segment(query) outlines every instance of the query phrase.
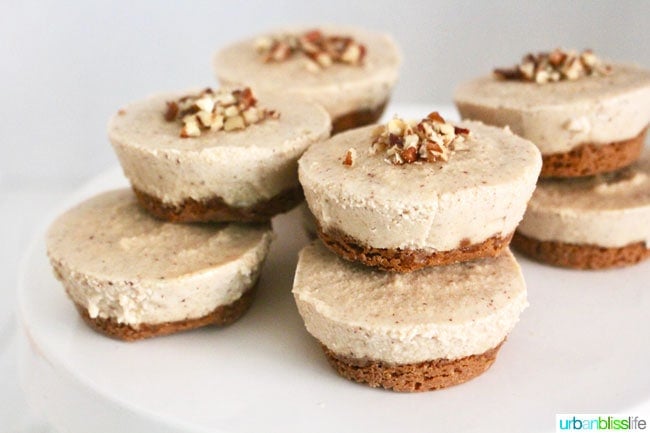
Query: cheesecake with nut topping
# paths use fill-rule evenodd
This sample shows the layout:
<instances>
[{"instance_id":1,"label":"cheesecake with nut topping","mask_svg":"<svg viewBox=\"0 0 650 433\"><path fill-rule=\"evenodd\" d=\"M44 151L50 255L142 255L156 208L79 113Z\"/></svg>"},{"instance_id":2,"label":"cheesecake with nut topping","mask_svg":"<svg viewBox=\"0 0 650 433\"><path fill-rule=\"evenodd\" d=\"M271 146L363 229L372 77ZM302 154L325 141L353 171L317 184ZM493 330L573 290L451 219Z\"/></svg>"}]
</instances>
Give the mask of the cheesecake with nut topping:
<instances>
[{"instance_id":1,"label":"cheesecake with nut topping","mask_svg":"<svg viewBox=\"0 0 650 433\"><path fill-rule=\"evenodd\" d=\"M329 137L331 125L327 112L321 107L295 95L255 94L248 88L243 87L156 95L127 105L110 119L109 136L122 167L140 202L150 213L165 220L181 222L264 221L279 213L287 211L302 201L303 197L297 177L297 160L311 144Z\"/></svg>"},{"instance_id":2,"label":"cheesecake with nut topping","mask_svg":"<svg viewBox=\"0 0 650 433\"><path fill-rule=\"evenodd\" d=\"M355 28L325 27L313 29L288 29L271 32L234 43L222 49L215 55L213 64L219 81L224 85L243 84L251 85L258 89L301 95L321 104L328 112L332 119L334 133L376 122L381 116L398 77L401 55L395 42L387 35Z\"/></svg>"},{"instance_id":3,"label":"cheesecake with nut topping","mask_svg":"<svg viewBox=\"0 0 650 433\"><path fill-rule=\"evenodd\" d=\"M364 127L336 135L326 141L312 145L299 161L299 176L308 205L318 224L318 234L328 247L344 258L388 271L407 272L426 267L498 255L508 244L532 194L541 166L540 152L534 145L504 129L484 125L479 122L446 123L436 112L419 121L407 121L396 117L385 125Z\"/></svg>"},{"instance_id":4,"label":"cheesecake with nut topping","mask_svg":"<svg viewBox=\"0 0 650 433\"><path fill-rule=\"evenodd\" d=\"M527 304L526 287L518 264L508 248L498 257L424 269L418 272L399 274L381 272L343 260L316 241L300 252L293 288L294 298L307 330L321 345L331 365L345 378L370 385L405 392L434 390L462 383L481 374L491 366L501 345L515 326Z\"/></svg>"},{"instance_id":5,"label":"cheesecake with nut topping","mask_svg":"<svg viewBox=\"0 0 650 433\"><path fill-rule=\"evenodd\" d=\"M260 270L268 252L273 235L269 224L253 225L226 224L212 225L173 224L153 218L139 206L132 192L126 188L102 193L79 204L57 218L47 232L47 252L55 273L82 317L94 330L125 341L169 334L208 325L227 325L241 317L251 304Z\"/></svg>"},{"instance_id":6,"label":"cheesecake with nut topping","mask_svg":"<svg viewBox=\"0 0 650 433\"><path fill-rule=\"evenodd\" d=\"M508 69L496 69L493 74L475 79L460 85L453 96L462 118L479 120L497 126L508 126L517 134L538 145L543 157L542 177L568 177L583 176L613 171L631 164L640 156L650 119L650 71L636 66L602 62L589 50L580 53L560 50L526 56L519 65Z\"/></svg>"},{"instance_id":7,"label":"cheesecake with nut topping","mask_svg":"<svg viewBox=\"0 0 650 433\"><path fill-rule=\"evenodd\" d=\"M537 260L558 266L582 269L600 269L634 264L650 257L650 150L646 149L639 160L627 168L611 173L586 178L541 180L530 201L525 215L513 239L513 246Z\"/></svg>"}]
</instances>

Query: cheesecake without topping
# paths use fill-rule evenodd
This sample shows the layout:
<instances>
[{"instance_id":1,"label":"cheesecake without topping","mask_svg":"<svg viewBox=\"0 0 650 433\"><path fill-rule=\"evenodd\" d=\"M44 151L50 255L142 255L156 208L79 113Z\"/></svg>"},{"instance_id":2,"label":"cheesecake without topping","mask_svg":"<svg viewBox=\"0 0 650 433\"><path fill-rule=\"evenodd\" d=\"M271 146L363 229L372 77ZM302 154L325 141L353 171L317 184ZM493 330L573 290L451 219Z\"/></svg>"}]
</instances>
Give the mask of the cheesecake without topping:
<instances>
[{"instance_id":1,"label":"cheesecake without topping","mask_svg":"<svg viewBox=\"0 0 650 433\"><path fill-rule=\"evenodd\" d=\"M632 264L650 256L650 165L650 150L646 149L640 159L630 166L616 172L586 178L541 180L530 201L524 217L517 230L518 234L513 242L517 248L541 261L567 267L594 269Z\"/></svg>"},{"instance_id":2,"label":"cheesecake without topping","mask_svg":"<svg viewBox=\"0 0 650 433\"><path fill-rule=\"evenodd\" d=\"M417 272L399 274L382 272L342 260L317 241L301 250L292 293L308 332L322 344L332 363L343 376L356 380L400 391L424 391L463 382L481 373L491 365L501 344L514 327L527 304L525 284L520 269L513 256L507 249L499 257L425 269Z\"/></svg>"},{"instance_id":3,"label":"cheesecake without topping","mask_svg":"<svg viewBox=\"0 0 650 433\"><path fill-rule=\"evenodd\" d=\"M228 324L240 317L251 303L253 290L273 236L269 224L255 225L223 224L206 225L174 224L154 219L141 209L131 191L123 189L103 193L81 203L58 217L47 232L47 252L56 275L83 317L96 329L113 337L129 340L165 334L208 324Z\"/></svg>"}]
</instances>

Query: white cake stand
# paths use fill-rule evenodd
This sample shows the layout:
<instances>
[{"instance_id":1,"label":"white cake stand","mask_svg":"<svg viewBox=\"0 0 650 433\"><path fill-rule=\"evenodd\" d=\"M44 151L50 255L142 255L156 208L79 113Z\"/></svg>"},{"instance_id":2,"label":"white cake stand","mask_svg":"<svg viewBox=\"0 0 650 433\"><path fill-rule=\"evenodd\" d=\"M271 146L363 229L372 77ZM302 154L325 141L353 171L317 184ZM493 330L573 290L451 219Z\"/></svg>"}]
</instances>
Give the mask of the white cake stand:
<instances>
[{"instance_id":1,"label":"white cake stand","mask_svg":"<svg viewBox=\"0 0 650 433\"><path fill-rule=\"evenodd\" d=\"M440 431L489 432L554 432L555 413L629 413L639 415L650 414L650 262L621 270L582 272L547 267L519 257L528 286L530 306L500 352L496 363L487 373L463 385L430 393L402 394L373 389L342 379L329 367L316 341L306 333L290 293L298 250L309 241L301 230L300 214L295 211L273 220L278 236L262 274L258 295L251 310L239 321L226 329L210 328L134 343L119 342L94 333L84 324L52 273L45 254L44 229L38 232L23 264L19 296L19 312L26 342L21 351L21 375L28 398L58 430L75 433L214 432L230 433L275 431L284 433L370 431L376 433L402 431L410 433ZM127 185L118 167L94 179L53 214L96 192ZM429 106L392 106L386 114L426 115Z\"/></svg>"}]
</instances>

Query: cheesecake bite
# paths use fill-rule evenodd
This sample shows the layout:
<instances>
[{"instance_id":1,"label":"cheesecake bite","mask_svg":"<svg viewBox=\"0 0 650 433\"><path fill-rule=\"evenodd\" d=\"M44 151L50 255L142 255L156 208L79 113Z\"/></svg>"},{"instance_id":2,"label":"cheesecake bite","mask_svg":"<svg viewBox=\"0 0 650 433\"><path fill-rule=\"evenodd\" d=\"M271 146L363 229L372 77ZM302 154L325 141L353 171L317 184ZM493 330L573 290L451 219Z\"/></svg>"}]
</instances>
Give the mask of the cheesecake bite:
<instances>
[{"instance_id":1,"label":"cheesecake bite","mask_svg":"<svg viewBox=\"0 0 650 433\"><path fill-rule=\"evenodd\" d=\"M501 346L518 321L520 315L527 305L526 287L519 267L508 248L499 257L431 268L404 274L381 272L343 260L324 247L321 242L317 241L301 250L292 292L307 330L321 345L331 365L345 378L370 385L405 392L434 390L462 383L483 373L492 365Z\"/></svg>"},{"instance_id":2,"label":"cheesecake bite","mask_svg":"<svg viewBox=\"0 0 650 433\"><path fill-rule=\"evenodd\" d=\"M497 126L509 126L513 132L535 143L543 155L542 177L578 177L613 171L631 164L640 156L650 119L650 71L636 66L602 61L591 51L576 52L558 49L548 53L530 54L524 57L521 63L511 68L498 68L491 74L461 84L453 95L462 118L479 120Z\"/></svg>"},{"instance_id":3,"label":"cheesecake bite","mask_svg":"<svg viewBox=\"0 0 650 433\"><path fill-rule=\"evenodd\" d=\"M309 208L317 220L319 236L328 247L344 258L388 271L407 272L430 266L440 265L497 255L508 245L535 186L541 165L540 153L533 144L503 129L487 126L477 122L448 123L435 112L417 122L394 118L385 125L365 127L339 134L324 142L313 145L299 161L299 176Z\"/></svg>"},{"instance_id":4,"label":"cheesecake bite","mask_svg":"<svg viewBox=\"0 0 650 433\"><path fill-rule=\"evenodd\" d=\"M575 179L555 179L541 180L530 201L525 215L513 239L513 246L537 260L558 266L582 269L599 269L629 265L650 257L650 150L646 149L639 160L630 166L616 172L591 177Z\"/></svg>"},{"instance_id":5,"label":"cheesecake bite","mask_svg":"<svg viewBox=\"0 0 650 433\"><path fill-rule=\"evenodd\" d=\"M333 133L374 123L381 117L397 78L401 59L400 52L394 41L387 35L355 28L349 28L325 26L321 28L304 29L287 29L274 31L231 44L216 53L213 64L219 81L225 85L249 84L258 89L304 96L322 105L332 117Z\"/></svg>"},{"instance_id":6,"label":"cheesecake bite","mask_svg":"<svg viewBox=\"0 0 650 433\"><path fill-rule=\"evenodd\" d=\"M157 218L177 222L220 222L227 221L260 222L287 211L302 201L303 197L297 177L297 161L308 146L329 136L331 126L328 114L318 105L296 96L257 94L247 87L160 94L129 104L112 117L109 123L109 136L126 176L130 181L141 205Z\"/></svg>"},{"instance_id":7,"label":"cheesecake bite","mask_svg":"<svg viewBox=\"0 0 650 433\"><path fill-rule=\"evenodd\" d=\"M47 232L47 252L55 273L83 319L98 332L123 340L134 340L173 333L207 325L228 325L243 315L253 301L254 289L273 236L269 223L254 225L224 224L208 225L173 224L155 219L141 209L131 191L123 189L103 193L81 203L58 217Z\"/></svg>"}]
</instances>

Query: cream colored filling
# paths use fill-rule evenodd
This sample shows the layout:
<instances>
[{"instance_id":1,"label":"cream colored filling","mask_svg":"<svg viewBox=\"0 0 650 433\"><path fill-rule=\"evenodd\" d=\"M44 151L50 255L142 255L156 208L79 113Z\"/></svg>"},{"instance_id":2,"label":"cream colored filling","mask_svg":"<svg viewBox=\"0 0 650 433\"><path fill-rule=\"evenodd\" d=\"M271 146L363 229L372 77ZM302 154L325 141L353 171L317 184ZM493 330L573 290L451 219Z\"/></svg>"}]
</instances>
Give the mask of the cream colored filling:
<instances>
[{"instance_id":1,"label":"cream colored filling","mask_svg":"<svg viewBox=\"0 0 650 433\"><path fill-rule=\"evenodd\" d=\"M511 253L507 250L497 258L427 269L412 273L398 274L374 271L343 261L317 241L301 251L292 292L308 332L337 354L354 358L377 360L393 364L414 363L439 359L451 360L482 353L496 346L511 332L527 305L525 284L519 267Z\"/></svg>"},{"instance_id":2,"label":"cream colored filling","mask_svg":"<svg viewBox=\"0 0 650 433\"><path fill-rule=\"evenodd\" d=\"M280 111L280 119L268 119L238 131L207 131L199 137L179 138L180 128L178 123L164 121L165 101L178 99L179 94L164 94L130 104L120 113L113 116L109 124L109 136L126 176L134 187L159 199L165 204L178 205L189 199L203 201L220 196L229 206L246 207L271 198L286 190L298 187L297 160L310 144L329 137L331 125L328 114L320 107L304 100L282 96L260 95L259 107Z\"/></svg>"},{"instance_id":3,"label":"cream colored filling","mask_svg":"<svg viewBox=\"0 0 650 433\"><path fill-rule=\"evenodd\" d=\"M501 129L486 126L476 122L465 122L461 125L471 130L471 134L447 162L394 165L385 162L382 155L369 155L372 126L337 135L325 142L312 146L299 161L299 176L310 209L325 232L339 231L352 237L362 244L376 248L392 248L447 251L458 248L460 244L468 241L472 244L480 243L494 236L506 236L513 232L523 215L541 167L541 156L533 144ZM342 165L347 150L353 148L357 155L353 167Z\"/></svg>"},{"instance_id":4,"label":"cream colored filling","mask_svg":"<svg viewBox=\"0 0 650 433\"><path fill-rule=\"evenodd\" d=\"M394 42L389 36L351 28L333 27L324 27L323 32L327 34L337 34L351 36L367 47L367 54L362 66L335 64L317 72L312 72L305 67L305 59L300 56L296 56L284 62L272 63L264 63L255 49L255 38L242 41L224 48L215 55L213 64L219 81L223 84L250 84L257 88L266 90L297 93L323 105L333 119L348 113L365 109L374 109L386 102L397 79L401 56L399 50Z\"/></svg>"},{"instance_id":5,"label":"cream colored filling","mask_svg":"<svg viewBox=\"0 0 650 433\"><path fill-rule=\"evenodd\" d=\"M533 195L523 220L518 228L519 233L538 240L591 245L612 248L617 248L639 242L645 242L646 247L650 247L650 150L646 149L638 162L616 174L603 175L586 179L548 180L540 181Z\"/></svg>"},{"instance_id":6,"label":"cream colored filling","mask_svg":"<svg viewBox=\"0 0 650 433\"><path fill-rule=\"evenodd\" d=\"M189 225L165 223L152 218L139 208L131 192L127 190L118 190L102 194L82 203L59 217L51 226L47 235L48 255L68 294L73 301L87 309L91 318L113 318L119 323L131 325L164 323L203 317L219 307L232 303L253 286L266 256L273 236L269 228L257 226L223 225Z\"/></svg>"},{"instance_id":7,"label":"cream colored filling","mask_svg":"<svg viewBox=\"0 0 650 433\"><path fill-rule=\"evenodd\" d=\"M650 122L650 71L627 65L613 65L611 75L586 77L578 80L544 84L498 80L491 76L479 78L463 84L455 92L454 98L462 118L481 120L486 123L501 126L508 126L517 134L534 142L544 155L567 152L585 143L606 144L632 138L638 135Z\"/></svg>"}]
</instances>

